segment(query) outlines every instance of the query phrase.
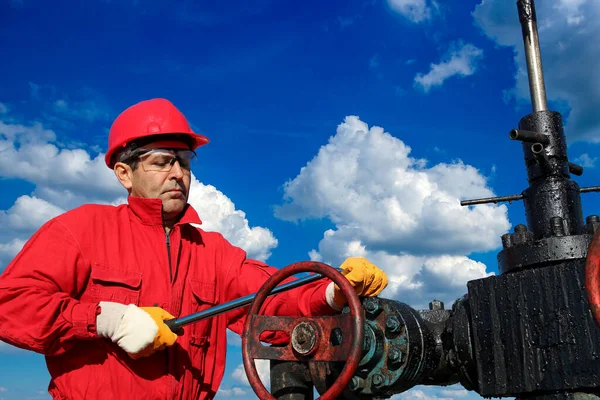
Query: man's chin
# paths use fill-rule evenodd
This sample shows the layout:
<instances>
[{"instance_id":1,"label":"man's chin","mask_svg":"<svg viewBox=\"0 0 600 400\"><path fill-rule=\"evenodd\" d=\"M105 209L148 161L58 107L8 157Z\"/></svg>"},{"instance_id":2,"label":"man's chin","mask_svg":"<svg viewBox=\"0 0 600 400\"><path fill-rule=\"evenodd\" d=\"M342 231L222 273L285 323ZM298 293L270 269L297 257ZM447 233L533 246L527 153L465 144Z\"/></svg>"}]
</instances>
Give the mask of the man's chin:
<instances>
[{"instance_id":1,"label":"man's chin","mask_svg":"<svg viewBox=\"0 0 600 400\"><path fill-rule=\"evenodd\" d=\"M173 218L179 215L184 210L187 203L186 199L170 199L168 200L163 200L163 214L169 218Z\"/></svg>"}]
</instances>

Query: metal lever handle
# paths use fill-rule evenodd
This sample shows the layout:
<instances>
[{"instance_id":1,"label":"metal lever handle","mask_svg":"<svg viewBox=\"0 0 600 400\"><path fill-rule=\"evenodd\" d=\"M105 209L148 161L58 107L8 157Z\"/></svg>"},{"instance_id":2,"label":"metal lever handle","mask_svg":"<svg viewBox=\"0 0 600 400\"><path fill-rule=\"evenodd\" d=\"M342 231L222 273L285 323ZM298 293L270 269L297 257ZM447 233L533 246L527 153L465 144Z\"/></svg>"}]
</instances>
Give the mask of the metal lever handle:
<instances>
[{"instance_id":1,"label":"metal lever handle","mask_svg":"<svg viewBox=\"0 0 600 400\"><path fill-rule=\"evenodd\" d=\"M254 293L216 306L181 318L165 320L165 324L174 332L186 325L230 311L250 304L256 296L256 293ZM276 287L269 295L270 296L284 292L324 278L324 276L319 274L315 274L310 276L287 283ZM341 269L337 268L336 270L341 273Z\"/></svg>"}]
</instances>

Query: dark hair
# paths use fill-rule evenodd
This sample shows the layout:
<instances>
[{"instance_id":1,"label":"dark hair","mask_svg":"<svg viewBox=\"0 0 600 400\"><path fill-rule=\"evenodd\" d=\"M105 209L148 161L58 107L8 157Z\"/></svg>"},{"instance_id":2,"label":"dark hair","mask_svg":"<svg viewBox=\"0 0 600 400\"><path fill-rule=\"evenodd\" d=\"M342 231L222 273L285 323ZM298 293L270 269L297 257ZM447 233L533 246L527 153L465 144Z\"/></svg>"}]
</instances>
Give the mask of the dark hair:
<instances>
[{"instance_id":1,"label":"dark hair","mask_svg":"<svg viewBox=\"0 0 600 400\"><path fill-rule=\"evenodd\" d=\"M138 157L135 157L136 150L140 147L138 146L133 146L130 144L113 156L115 162L121 162L130 165L131 169L135 171L139 163Z\"/></svg>"},{"instance_id":2,"label":"dark hair","mask_svg":"<svg viewBox=\"0 0 600 400\"><path fill-rule=\"evenodd\" d=\"M139 148L154 142L165 140L174 140L184 142L191 150L193 143L193 139L188 135L160 134L158 135L153 135L138 139L127 144L122 150L115 152L112 157L113 163L121 162L130 166L134 170L136 169L139 163L139 159L134 155Z\"/></svg>"}]
</instances>

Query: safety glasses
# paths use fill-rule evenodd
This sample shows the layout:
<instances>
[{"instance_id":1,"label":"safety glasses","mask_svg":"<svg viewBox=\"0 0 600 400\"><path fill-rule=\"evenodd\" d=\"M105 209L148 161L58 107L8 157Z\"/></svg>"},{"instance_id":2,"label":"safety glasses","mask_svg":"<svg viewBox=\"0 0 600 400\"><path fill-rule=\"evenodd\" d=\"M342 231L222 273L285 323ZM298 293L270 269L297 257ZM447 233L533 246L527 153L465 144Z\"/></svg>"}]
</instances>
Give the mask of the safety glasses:
<instances>
[{"instance_id":1,"label":"safety glasses","mask_svg":"<svg viewBox=\"0 0 600 400\"><path fill-rule=\"evenodd\" d=\"M131 158L140 158L140 163L144 171L165 172L169 172L177 160L180 166L186 173L190 171L193 163L196 158L196 153L191 150L167 149L147 149L139 151L133 154Z\"/></svg>"}]
</instances>

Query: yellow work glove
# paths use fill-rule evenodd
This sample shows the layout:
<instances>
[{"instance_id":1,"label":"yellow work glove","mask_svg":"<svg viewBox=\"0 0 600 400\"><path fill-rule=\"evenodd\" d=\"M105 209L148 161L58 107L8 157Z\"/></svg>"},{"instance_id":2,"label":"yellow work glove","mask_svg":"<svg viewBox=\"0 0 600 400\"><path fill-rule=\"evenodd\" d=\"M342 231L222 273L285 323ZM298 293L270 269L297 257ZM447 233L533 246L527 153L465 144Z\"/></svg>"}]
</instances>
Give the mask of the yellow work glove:
<instances>
[{"instance_id":1,"label":"yellow work glove","mask_svg":"<svg viewBox=\"0 0 600 400\"><path fill-rule=\"evenodd\" d=\"M139 307L144 311L149 314L158 328L156 335L152 344L149 345L141 351L135 354L129 354L132 358L136 359L141 357L145 357L150 355L157 351L163 350L167 347L172 346L177 340L178 336L170 330L170 328L163 322L166 320L175 318L175 317L163 309L158 307Z\"/></svg>"},{"instance_id":2,"label":"yellow work glove","mask_svg":"<svg viewBox=\"0 0 600 400\"><path fill-rule=\"evenodd\" d=\"M376 296L382 292L388 284L388 280L385 272L363 257L352 257L347 259L341 264L342 273L354 288L357 295L362 296ZM333 308L340 310L347 302L346 298L337 284L331 282L326 291L327 302Z\"/></svg>"},{"instance_id":3,"label":"yellow work glove","mask_svg":"<svg viewBox=\"0 0 600 400\"><path fill-rule=\"evenodd\" d=\"M127 305L111 302L100 302L101 311L96 320L96 330L99 337L110 339L134 359L147 356L174 344L178 336L172 332L164 322L164 320L174 318L170 313L158 307L138 307L132 304Z\"/></svg>"}]
</instances>

